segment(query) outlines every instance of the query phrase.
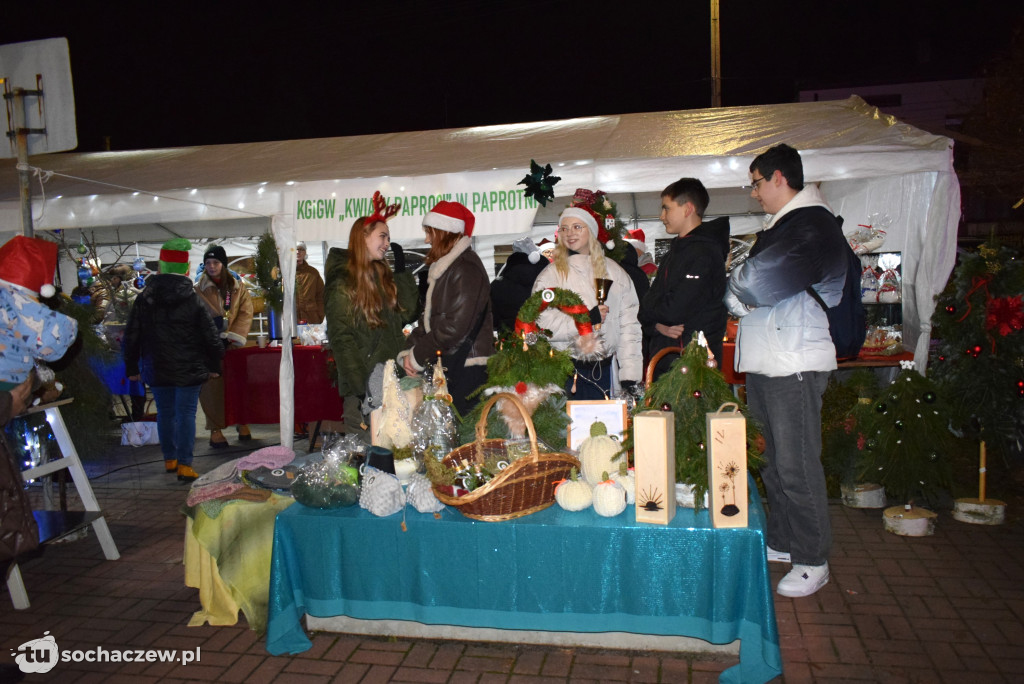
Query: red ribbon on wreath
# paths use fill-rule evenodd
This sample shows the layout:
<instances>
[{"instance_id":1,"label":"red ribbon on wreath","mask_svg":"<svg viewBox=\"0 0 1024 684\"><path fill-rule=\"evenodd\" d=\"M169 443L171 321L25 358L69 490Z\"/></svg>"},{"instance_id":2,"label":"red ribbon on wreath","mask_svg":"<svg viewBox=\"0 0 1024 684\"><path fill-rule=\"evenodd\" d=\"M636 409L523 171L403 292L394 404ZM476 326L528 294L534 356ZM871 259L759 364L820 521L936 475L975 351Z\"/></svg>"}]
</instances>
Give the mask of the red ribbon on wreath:
<instances>
[{"instance_id":1,"label":"red ribbon on wreath","mask_svg":"<svg viewBox=\"0 0 1024 684\"><path fill-rule=\"evenodd\" d=\"M968 317L972 309L971 296L980 289L984 288L986 299L986 306L992 298L988 289L988 285L992 278L991 274L984 276L975 276L972 280L972 288L966 294L964 298L967 304L967 308L965 312L961 317L957 319L957 322L961 322Z\"/></svg>"},{"instance_id":2,"label":"red ribbon on wreath","mask_svg":"<svg viewBox=\"0 0 1024 684\"><path fill-rule=\"evenodd\" d=\"M584 336L593 333L593 327L589 320L589 311L584 304L565 304L556 307L561 311L573 318L575 326L579 335ZM514 327L514 335L517 337L522 337L526 334L531 333L539 333L540 329L536 323L531 321L524 321L517 317ZM545 310L549 306L549 302L542 300L539 306L538 315ZM581 320L576 316L586 316L586 319Z\"/></svg>"}]
</instances>

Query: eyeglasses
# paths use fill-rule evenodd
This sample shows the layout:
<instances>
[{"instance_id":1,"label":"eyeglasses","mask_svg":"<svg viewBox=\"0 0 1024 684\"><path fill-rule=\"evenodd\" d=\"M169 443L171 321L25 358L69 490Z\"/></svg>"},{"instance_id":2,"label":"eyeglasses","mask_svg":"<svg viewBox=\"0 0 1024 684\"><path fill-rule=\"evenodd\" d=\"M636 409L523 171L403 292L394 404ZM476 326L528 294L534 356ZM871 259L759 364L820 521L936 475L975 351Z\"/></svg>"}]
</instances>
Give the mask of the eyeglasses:
<instances>
[{"instance_id":1,"label":"eyeglasses","mask_svg":"<svg viewBox=\"0 0 1024 684\"><path fill-rule=\"evenodd\" d=\"M567 233L579 233L587 231L587 227L583 224L576 223L559 227L561 231Z\"/></svg>"},{"instance_id":2,"label":"eyeglasses","mask_svg":"<svg viewBox=\"0 0 1024 684\"><path fill-rule=\"evenodd\" d=\"M757 190L759 183L768 179L762 177L760 178L752 179L751 185L745 186L753 190Z\"/></svg>"}]
</instances>

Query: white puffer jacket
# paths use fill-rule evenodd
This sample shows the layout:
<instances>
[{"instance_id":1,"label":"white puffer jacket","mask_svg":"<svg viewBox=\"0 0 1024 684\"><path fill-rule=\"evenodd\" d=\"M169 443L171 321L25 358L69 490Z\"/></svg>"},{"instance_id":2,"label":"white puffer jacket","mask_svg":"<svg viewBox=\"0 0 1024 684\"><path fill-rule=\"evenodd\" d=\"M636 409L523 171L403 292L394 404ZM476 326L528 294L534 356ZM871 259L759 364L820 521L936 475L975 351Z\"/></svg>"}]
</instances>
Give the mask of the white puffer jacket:
<instances>
[{"instance_id":1,"label":"white puffer jacket","mask_svg":"<svg viewBox=\"0 0 1024 684\"><path fill-rule=\"evenodd\" d=\"M759 233L750 257L731 273L725 304L730 313L740 317L735 364L736 371L778 377L809 371L829 371L837 368L835 348L832 342L826 312L805 290L812 285L828 306L835 306L840 300L846 272L845 240L839 224L814 186L809 185L802 190L773 217L766 230Z\"/></svg>"},{"instance_id":2,"label":"white puffer jacket","mask_svg":"<svg viewBox=\"0 0 1024 684\"><path fill-rule=\"evenodd\" d=\"M643 368L641 327L637 319L639 306L637 295L629 275L613 259L606 259L607 277L613 281L606 304L609 308L609 313L599 332L607 355L615 354L619 381L642 381ZM563 280L554 264L549 265L538 276L533 287L534 292L551 287L556 287L573 291L579 295L588 309L597 306L593 272L589 255L573 254L568 258L569 276ZM548 309L540 313L537 321L540 327L551 330L553 334L551 342L554 347L561 350L571 348L579 336L571 317L556 309Z\"/></svg>"}]
</instances>

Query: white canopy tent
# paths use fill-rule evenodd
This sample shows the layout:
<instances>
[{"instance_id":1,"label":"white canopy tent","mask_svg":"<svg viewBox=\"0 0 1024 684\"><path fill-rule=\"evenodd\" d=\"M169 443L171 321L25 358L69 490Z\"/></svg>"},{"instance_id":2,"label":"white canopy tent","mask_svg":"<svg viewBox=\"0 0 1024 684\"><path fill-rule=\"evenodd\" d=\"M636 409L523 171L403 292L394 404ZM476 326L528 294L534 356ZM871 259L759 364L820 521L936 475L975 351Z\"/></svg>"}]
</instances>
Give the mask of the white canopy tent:
<instances>
[{"instance_id":1,"label":"white canopy tent","mask_svg":"<svg viewBox=\"0 0 1024 684\"><path fill-rule=\"evenodd\" d=\"M273 225L285 261L292 262L295 238L332 245L345 245L352 220L369 212L369 198L376 189L403 203L402 213L391 221L392 238L408 247L422 244L421 218L439 198L461 200L477 215L476 246L486 262L493 247L525 234L550 237L557 216L577 187L606 190L619 205L621 215L646 228L648 243L666 235L657 219L660 189L680 177L699 177L712 193L709 215L731 214L734 234L751 233L760 227L759 207L741 187L748 182L747 166L756 154L783 141L801 150L807 182L818 182L835 212L844 216L848 233L874 213L885 212L892 220L884 250L903 252L904 339L923 369L926 358L934 296L942 289L954 263L960 196L952 161L952 141L895 121L853 96L849 100L592 117L558 121L322 139L118 152L44 155L29 160L40 171L33 182L36 231L65 230L68 241L78 242L77 230L92 234L97 243L140 243L141 256L151 258L162 242L177 235L199 240L197 261L207 241L259 236ZM554 189L558 197L545 208L524 197L520 184L531 159L552 164L561 181ZM13 168L0 182L0 237L4 241L20 227L17 178ZM290 403L282 399L282 437L290 437ZM310 262L322 264L322 254L310 245Z\"/></svg>"}]
</instances>

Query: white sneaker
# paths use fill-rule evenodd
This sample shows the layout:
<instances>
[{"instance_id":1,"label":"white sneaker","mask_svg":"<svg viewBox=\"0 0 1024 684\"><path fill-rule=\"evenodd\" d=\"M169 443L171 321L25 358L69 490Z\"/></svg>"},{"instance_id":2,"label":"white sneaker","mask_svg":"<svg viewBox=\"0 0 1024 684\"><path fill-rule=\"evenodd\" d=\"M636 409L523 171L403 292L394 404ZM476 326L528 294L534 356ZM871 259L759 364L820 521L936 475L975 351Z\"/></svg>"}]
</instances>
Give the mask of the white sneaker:
<instances>
[{"instance_id":1,"label":"white sneaker","mask_svg":"<svg viewBox=\"0 0 1024 684\"><path fill-rule=\"evenodd\" d=\"M812 595L828 583L830 575L829 567L827 563L820 566L813 566L794 564L792 570L777 584L777 593L786 597L804 597Z\"/></svg>"},{"instance_id":2,"label":"white sneaker","mask_svg":"<svg viewBox=\"0 0 1024 684\"><path fill-rule=\"evenodd\" d=\"M784 563L791 563L791 556L789 552L778 551L769 546L766 546L767 562Z\"/></svg>"}]
</instances>

